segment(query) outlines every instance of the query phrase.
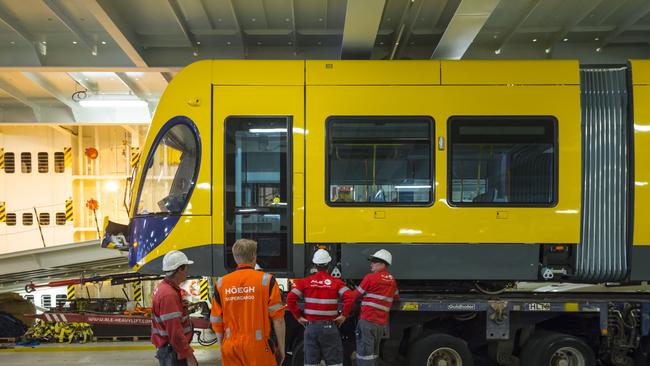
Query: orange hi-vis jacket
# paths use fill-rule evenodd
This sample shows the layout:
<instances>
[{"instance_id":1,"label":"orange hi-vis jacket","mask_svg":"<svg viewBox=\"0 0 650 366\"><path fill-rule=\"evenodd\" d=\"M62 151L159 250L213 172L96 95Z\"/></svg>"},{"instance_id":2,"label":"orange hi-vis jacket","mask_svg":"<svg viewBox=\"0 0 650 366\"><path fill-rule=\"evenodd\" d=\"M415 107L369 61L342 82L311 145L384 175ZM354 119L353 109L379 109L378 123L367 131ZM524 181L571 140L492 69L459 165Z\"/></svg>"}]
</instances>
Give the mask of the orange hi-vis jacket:
<instances>
[{"instance_id":1,"label":"orange hi-vis jacket","mask_svg":"<svg viewBox=\"0 0 650 366\"><path fill-rule=\"evenodd\" d=\"M270 344L271 319L279 318L284 316L284 306L281 299L279 287L272 275L260 271L256 271L251 264L240 264L235 271L223 277L218 278L213 299L210 320L213 331L224 334L221 349L223 366L240 365L275 365L276 363Z\"/></svg>"}]
</instances>

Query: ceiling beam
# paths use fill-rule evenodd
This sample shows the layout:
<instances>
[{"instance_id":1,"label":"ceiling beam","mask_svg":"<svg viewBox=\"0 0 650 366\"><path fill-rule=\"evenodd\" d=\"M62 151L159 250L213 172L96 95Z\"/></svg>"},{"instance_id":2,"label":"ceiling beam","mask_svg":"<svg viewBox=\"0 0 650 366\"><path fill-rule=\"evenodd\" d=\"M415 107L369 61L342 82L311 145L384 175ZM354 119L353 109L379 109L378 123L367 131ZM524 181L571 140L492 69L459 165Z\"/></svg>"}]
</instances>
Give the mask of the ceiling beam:
<instances>
[{"instance_id":1,"label":"ceiling beam","mask_svg":"<svg viewBox=\"0 0 650 366\"><path fill-rule=\"evenodd\" d=\"M116 43L136 67L147 67L147 62L145 61L143 48L137 41L134 30L124 21L119 12L115 10L112 2L108 1L90 0L86 0L84 3L85 8L89 11Z\"/></svg>"},{"instance_id":2,"label":"ceiling beam","mask_svg":"<svg viewBox=\"0 0 650 366\"><path fill-rule=\"evenodd\" d=\"M22 39L33 47L36 58L38 64L43 65L44 63L44 56L46 53L46 49L45 45L38 42L34 35L29 32L20 24L12 19L8 16L9 12L0 2L0 24L4 24L8 28L11 30Z\"/></svg>"},{"instance_id":3,"label":"ceiling beam","mask_svg":"<svg viewBox=\"0 0 650 366\"><path fill-rule=\"evenodd\" d=\"M73 137L77 137L77 134L70 130L62 127L59 125L49 125L52 129L66 136Z\"/></svg>"},{"instance_id":4,"label":"ceiling beam","mask_svg":"<svg viewBox=\"0 0 650 366\"><path fill-rule=\"evenodd\" d=\"M215 29L215 24L207 10L208 9L205 2L207 1L205 0L199 0L199 3L206 18L211 29Z\"/></svg>"},{"instance_id":5,"label":"ceiling beam","mask_svg":"<svg viewBox=\"0 0 650 366\"><path fill-rule=\"evenodd\" d=\"M89 36L73 21L72 17L68 15L66 11L60 6L61 2L54 0L42 0L43 2L56 16L71 32L77 36L84 45L90 50L92 55L95 56L97 55L97 40Z\"/></svg>"},{"instance_id":6,"label":"ceiling beam","mask_svg":"<svg viewBox=\"0 0 650 366\"><path fill-rule=\"evenodd\" d=\"M341 59L369 59L373 50L386 1L384 0L348 0L344 26L342 43L341 48Z\"/></svg>"},{"instance_id":7,"label":"ceiling beam","mask_svg":"<svg viewBox=\"0 0 650 366\"><path fill-rule=\"evenodd\" d=\"M628 0L618 0L618 2L604 15L602 17L598 23L598 25L602 25L606 22L608 18L621 9L622 6L625 5ZM608 1L611 3L614 1Z\"/></svg>"},{"instance_id":8,"label":"ceiling beam","mask_svg":"<svg viewBox=\"0 0 650 366\"><path fill-rule=\"evenodd\" d=\"M38 122L41 120L40 115L40 107L35 103L31 101L19 90L13 85L9 82L3 79L0 79L0 91L4 92L14 99L18 101L24 105L32 109L32 110Z\"/></svg>"},{"instance_id":9,"label":"ceiling beam","mask_svg":"<svg viewBox=\"0 0 650 366\"><path fill-rule=\"evenodd\" d=\"M461 59L473 42L473 41L501 0L462 0L455 12L433 53L430 59Z\"/></svg>"},{"instance_id":10,"label":"ceiling beam","mask_svg":"<svg viewBox=\"0 0 650 366\"><path fill-rule=\"evenodd\" d=\"M531 0L531 1L523 12L523 16L508 30L506 34L501 37L501 40L495 49L495 53L500 54L504 48L511 40L516 33L519 33L519 31L532 14L535 12L541 3L541 0Z\"/></svg>"},{"instance_id":11,"label":"ceiling beam","mask_svg":"<svg viewBox=\"0 0 650 366\"><path fill-rule=\"evenodd\" d=\"M118 72L117 71L116 75L131 91L135 95L140 99L147 102L148 107L150 115L153 115L155 108L156 104L150 101L145 93L134 80L129 77L126 73Z\"/></svg>"},{"instance_id":12,"label":"ceiling beam","mask_svg":"<svg viewBox=\"0 0 650 366\"><path fill-rule=\"evenodd\" d=\"M646 1L637 9L635 9L634 13L625 18L622 24L618 25L615 30L610 33L601 40L600 47L604 47L608 45L613 42L613 40L629 29L638 21L646 16L650 11L650 2Z\"/></svg>"},{"instance_id":13,"label":"ceiling beam","mask_svg":"<svg viewBox=\"0 0 650 366\"><path fill-rule=\"evenodd\" d=\"M291 34L293 50L294 50L294 55L297 56L299 51L298 48L297 24L296 19L296 9L295 0L290 0L291 12L292 33Z\"/></svg>"},{"instance_id":14,"label":"ceiling beam","mask_svg":"<svg viewBox=\"0 0 650 366\"><path fill-rule=\"evenodd\" d=\"M579 13L574 16L572 16L570 22L563 27L561 31L555 34L549 39L547 43L544 51L549 59L552 55L551 53L553 49L558 43L563 41L566 37L573 29L578 24L596 9L604 0L591 0L590 5L580 9Z\"/></svg>"},{"instance_id":15,"label":"ceiling beam","mask_svg":"<svg viewBox=\"0 0 650 366\"><path fill-rule=\"evenodd\" d=\"M67 74L71 79L84 88L89 92L93 93L97 93L99 90L99 88L96 82L87 78L79 72L68 72Z\"/></svg>"},{"instance_id":16,"label":"ceiling beam","mask_svg":"<svg viewBox=\"0 0 650 366\"><path fill-rule=\"evenodd\" d=\"M0 73L5 72L86 72L132 72L155 73L168 73L179 72L184 66L172 67L106 67L84 66L0 66Z\"/></svg>"},{"instance_id":17,"label":"ceiling beam","mask_svg":"<svg viewBox=\"0 0 650 366\"><path fill-rule=\"evenodd\" d=\"M243 58L246 58L248 54L248 49L245 40L244 31L239 20L236 8L235 7L234 0L228 0L228 5L230 9L235 24L237 29L240 41L242 48L242 54Z\"/></svg>"},{"instance_id":18,"label":"ceiling beam","mask_svg":"<svg viewBox=\"0 0 650 366\"><path fill-rule=\"evenodd\" d=\"M389 59L399 58L399 54L404 50L413 32L415 23L416 23L424 3L424 0L410 0L400 20L400 24L398 30ZM415 5L416 1L418 5Z\"/></svg>"},{"instance_id":19,"label":"ceiling beam","mask_svg":"<svg viewBox=\"0 0 650 366\"><path fill-rule=\"evenodd\" d=\"M177 0L168 0L168 4L170 5L173 15L184 36L190 44L194 56L198 56L198 45L197 41L195 37L190 30L187 22L180 6Z\"/></svg>"},{"instance_id":20,"label":"ceiling beam","mask_svg":"<svg viewBox=\"0 0 650 366\"><path fill-rule=\"evenodd\" d=\"M161 75L165 81L169 84L173 78L173 74L169 72L161 72Z\"/></svg>"},{"instance_id":21,"label":"ceiling beam","mask_svg":"<svg viewBox=\"0 0 650 366\"><path fill-rule=\"evenodd\" d=\"M23 72L22 74L29 79L34 83L54 97L69 108L70 108L72 114L75 121L78 121L78 116L77 105L73 102L71 98L67 97L51 83L41 75L37 73L29 72Z\"/></svg>"}]
</instances>

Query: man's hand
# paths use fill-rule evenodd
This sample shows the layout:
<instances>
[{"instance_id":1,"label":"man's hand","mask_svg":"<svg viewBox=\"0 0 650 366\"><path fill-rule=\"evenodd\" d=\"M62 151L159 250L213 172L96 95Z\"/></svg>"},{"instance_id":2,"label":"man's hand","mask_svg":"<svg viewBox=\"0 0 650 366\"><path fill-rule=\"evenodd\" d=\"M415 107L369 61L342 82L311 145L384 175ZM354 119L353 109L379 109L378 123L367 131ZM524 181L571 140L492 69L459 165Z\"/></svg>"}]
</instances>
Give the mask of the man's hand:
<instances>
[{"instance_id":1,"label":"man's hand","mask_svg":"<svg viewBox=\"0 0 650 366\"><path fill-rule=\"evenodd\" d=\"M310 322L307 319L301 316L301 317L296 320L302 325L305 326Z\"/></svg>"},{"instance_id":2,"label":"man's hand","mask_svg":"<svg viewBox=\"0 0 650 366\"><path fill-rule=\"evenodd\" d=\"M339 315L333 320L337 325L339 327L345 322L346 318L345 316L341 315Z\"/></svg>"},{"instance_id":3,"label":"man's hand","mask_svg":"<svg viewBox=\"0 0 650 366\"><path fill-rule=\"evenodd\" d=\"M195 357L194 354L191 354L191 355L187 357L187 365L190 366L198 366L198 362Z\"/></svg>"}]
</instances>

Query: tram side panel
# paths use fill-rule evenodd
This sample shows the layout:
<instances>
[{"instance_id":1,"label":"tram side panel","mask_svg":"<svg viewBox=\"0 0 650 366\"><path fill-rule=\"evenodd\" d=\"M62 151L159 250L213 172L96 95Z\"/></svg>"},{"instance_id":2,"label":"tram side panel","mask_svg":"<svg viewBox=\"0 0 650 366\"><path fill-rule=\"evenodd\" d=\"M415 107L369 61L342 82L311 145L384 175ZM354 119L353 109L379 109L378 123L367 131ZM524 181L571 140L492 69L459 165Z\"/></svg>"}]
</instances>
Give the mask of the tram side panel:
<instances>
[{"instance_id":1,"label":"tram side panel","mask_svg":"<svg viewBox=\"0 0 650 366\"><path fill-rule=\"evenodd\" d=\"M650 204L650 105L645 101L650 100L650 62L643 60L635 60L630 63L632 68L633 120L633 140L634 152L633 157L634 175L633 216L632 263L631 280L636 281L650 279L650 268L647 264L650 260L650 218L650 212L648 208Z\"/></svg>"},{"instance_id":2,"label":"tram side panel","mask_svg":"<svg viewBox=\"0 0 650 366\"><path fill-rule=\"evenodd\" d=\"M539 272L540 244L559 244L574 245L579 242L581 169L579 92L577 62L502 65L491 70L492 62L463 69L464 62L440 70L437 62L419 63L395 62L391 80L383 80L380 71L363 62L354 63L307 61L306 115L307 125L306 146L307 244L328 244L340 252L344 278L361 278L366 271L365 257L380 247L390 249L396 258L392 270L398 279L413 280L445 279L492 280L505 279L536 280ZM511 163L520 159L517 170L511 168L491 176L487 170ZM485 139L504 127L511 135L493 135L492 143L477 143L480 134ZM534 183L535 178L546 183L535 190L515 189ZM547 85L540 85L539 72L548 76ZM539 171L525 172L527 162ZM450 150L458 155L450 167ZM478 73L491 75L491 80L482 79ZM416 81L411 72L424 76ZM505 71L513 70L514 80Z\"/></svg>"}]
</instances>

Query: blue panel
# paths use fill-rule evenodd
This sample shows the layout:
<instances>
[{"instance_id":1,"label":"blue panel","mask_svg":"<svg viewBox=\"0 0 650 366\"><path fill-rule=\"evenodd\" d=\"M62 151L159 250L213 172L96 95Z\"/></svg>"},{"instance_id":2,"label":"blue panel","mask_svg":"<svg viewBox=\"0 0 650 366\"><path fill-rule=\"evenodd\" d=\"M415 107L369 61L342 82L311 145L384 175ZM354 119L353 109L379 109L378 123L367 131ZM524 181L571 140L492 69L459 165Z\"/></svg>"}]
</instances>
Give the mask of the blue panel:
<instances>
[{"instance_id":1,"label":"blue panel","mask_svg":"<svg viewBox=\"0 0 650 366\"><path fill-rule=\"evenodd\" d=\"M150 252L155 248L170 234L172 229L180 221L181 216L156 215L152 216L137 217L132 220L130 237L131 241L131 249L129 252L129 265L132 267L145 257Z\"/></svg>"}]
</instances>

